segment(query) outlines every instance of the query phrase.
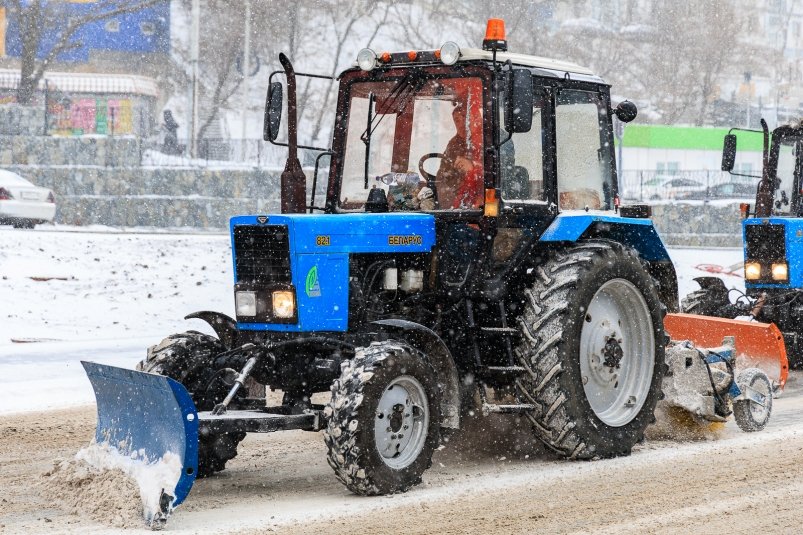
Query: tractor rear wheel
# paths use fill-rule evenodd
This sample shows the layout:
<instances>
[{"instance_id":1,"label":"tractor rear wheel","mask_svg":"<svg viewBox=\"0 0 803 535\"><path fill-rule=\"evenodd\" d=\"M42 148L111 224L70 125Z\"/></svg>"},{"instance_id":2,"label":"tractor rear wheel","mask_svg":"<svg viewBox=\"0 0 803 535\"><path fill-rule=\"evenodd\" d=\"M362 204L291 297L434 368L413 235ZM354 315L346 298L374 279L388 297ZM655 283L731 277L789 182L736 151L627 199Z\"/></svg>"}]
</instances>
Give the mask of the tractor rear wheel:
<instances>
[{"instance_id":1,"label":"tractor rear wheel","mask_svg":"<svg viewBox=\"0 0 803 535\"><path fill-rule=\"evenodd\" d=\"M328 461L338 479L357 495L379 495L401 493L420 483L423 472L431 466L431 458L439 440L440 414L440 397L434 370L421 353L406 344L394 341L372 343L369 347L357 349L354 359L343 365L341 376L331 387L332 397L325 410L328 421L325 431L325 441L328 448Z\"/></svg>"},{"instance_id":2,"label":"tractor rear wheel","mask_svg":"<svg viewBox=\"0 0 803 535\"><path fill-rule=\"evenodd\" d=\"M208 411L225 398L230 388L217 378L219 369L215 362L215 357L226 350L217 338L195 331L188 331L180 334L171 335L158 344L149 348L145 359L136 366L137 370L164 375L181 383L189 392L198 411ZM197 477L203 478L225 469L226 462L237 456L237 445L245 438L246 432L199 435L198 464ZM236 408L237 400L245 394L241 389L229 408Z\"/></svg>"},{"instance_id":3,"label":"tractor rear wheel","mask_svg":"<svg viewBox=\"0 0 803 535\"><path fill-rule=\"evenodd\" d=\"M633 446L642 439L646 427L654 421L654 410L661 393L661 383L665 370L663 316L665 310L659 299L654 282L643 266L636 252L618 243L604 240L589 240L569 247L553 255L535 270L536 280L524 293L524 311L519 320L522 338L517 350L520 362L531 372L517 382L518 395L524 401L540 408L526 414L533 424L536 436L554 451L571 458L607 458L629 454Z\"/></svg>"}]
</instances>

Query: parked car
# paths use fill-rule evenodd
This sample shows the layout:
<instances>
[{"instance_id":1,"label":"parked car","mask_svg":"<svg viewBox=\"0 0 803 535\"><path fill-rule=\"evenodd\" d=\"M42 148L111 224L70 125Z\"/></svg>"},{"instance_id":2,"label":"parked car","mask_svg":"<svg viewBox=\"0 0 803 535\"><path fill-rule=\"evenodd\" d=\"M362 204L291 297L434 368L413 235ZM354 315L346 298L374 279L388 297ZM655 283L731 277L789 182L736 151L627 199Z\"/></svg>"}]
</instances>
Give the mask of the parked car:
<instances>
[{"instance_id":1,"label":"parked car","mask_svg":"<svg viewBox=\"0 0 803 535\"><path fill-rule=\"evenodd\" d=\"M682 199L703 198L706 192L706 186L702 183L691 179L679 177L675 175L658 175L648 179L640 184L636 183L625 189L622 197L627 200L649 201Z\"/></svg>"},{"instance_id":2,"label":"parked car","mask_svg":"<svg viewBox=\"0 0 803 535\"><path fill-rule=\"evenodd\" d=\"M33 228L37 224L54 221L56 208L53 190L36 186L17 174L7 170L0 170L0 224L10 224L17 228Z\"/></svg>"},{"instance_id":3,"label":"parked car","mask_svg":"<svg viewBox=\"0 0 803 535\"><path fill-rule=\"evenodd\" d=\"M642 189L642 198L645 200L660 200L689 199L705 193L706 187L703 183L693 180L685 178L675 177L667 178L657 177L645 182Z\"/></svg>"},{"instance_id":4,"label":"parked car","mask_svg":"<svg viewBox=\"0 0 803 535\"><path fill-rule=\"evenodd\" d=\"M757 185L753 183L727 182L710 187L708 193L708 198L716 199L719 198L755 198Z\"/></svg>"}]
</instances>

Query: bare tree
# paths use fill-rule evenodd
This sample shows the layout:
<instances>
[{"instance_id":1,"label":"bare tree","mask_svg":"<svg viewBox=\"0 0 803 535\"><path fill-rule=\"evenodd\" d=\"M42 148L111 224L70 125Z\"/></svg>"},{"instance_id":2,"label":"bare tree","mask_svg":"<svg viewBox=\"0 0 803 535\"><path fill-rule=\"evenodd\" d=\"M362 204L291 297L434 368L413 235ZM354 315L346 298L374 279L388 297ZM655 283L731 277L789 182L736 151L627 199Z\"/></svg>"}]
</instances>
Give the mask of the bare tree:
<instances>
[{"instance_id":1,"label":"bare tree","mask_svg":"<svg viewBox=\"0 0 803 535\"><path fill-rule=\"evenodd\" d=\"M338 60L342 53L345 45L353 36L352 30L355 24L367 21L372 29L372 33L365 42L361 43L361 47L370 47L379 32L387 22L390 11L391 3L376 3L372 1L357 2L350 10L339 9L336 3L323 6L323 10L330 21L334 34L334 40L327 43L331 52L331 69L326 74L332 76L332 80L329 81L316 97L316 105L313 113L312 144L316 144L321 136L328 133L322 130L322 126L326 117L333 115L330 105L333 99L333 90L338 68ZM309 78L299 98L301 114L308 108L307 103L311 96L312 85Z\"/></svg>"},{"instance_id":2,"label":"bare tree","mask_svg":"<svg viewBox=\"0 0 803 535\"><path fill-rule=\"evenodd\" d=\"M200 35L207 37L201 39L199 45L201 80L201 90L202 108L205 112L197 133L198 140L205 139L206 132L219 115L220 109L226 106L230 98L236 94L240 87L246 74L238 70L237 65L243 66L242 58L244 39L244 21L242 8L226 0L206 0L200 9L208 15L201 17Z\"/></svg>"},{"instance_id":3,"label":"bare tree","mask_svg":"<svg viewBox=\"0 0 803 535\"><path fill-rule=\"evenodd\" d=\"M81 43L76 40L76 36L82 28L89 24L122 15L136 12L167 0L98 0L90 5L82 15L76 15L70 3L50 0L3 0L0 4L6 9L10 20L17 20L22 45L20 59L20 81L17 93L17 101L21 104L29 104L40 81L49 67L61 54L80 47ZM59 35L50 49L43 49L45 37L54 33Z\"/></svg>"},{"instance_id":4,"label":"bare tree","mask_svg":"<svg viewBox=\"0 0 803 535\"><path fill-rule=\"evenodd\" d=\"M643 69L651 73L646 89L663 113L663 121L670 123L678 122L684 119L701 126L707 118L710 102L718 96L718 83L724 73L732 72L737 64L739 71L751 70L755 55L749 44L740 40L742 25L738 10L729 3L712 3L706 0L690 0L682 4L669 4L658 6L653 16L654 32L648 47L650 57L644 57Z\"/></svg>"},{"instance_id":5,"label":"bare tree","mask_svg":"<svg viewBox=\"0 0 803 535\"><path fill-rule=\"evenodd\" d=\"M245 14L242 3L225 0L201 0L199 59L199 72L201 120L196 135L198 139L205 139L213 125L231 105L241 105L236 97L247 75L254 74L243 72ZM252 60L258 58L257 62L251 61L252 71L260 67L268 67L261 72L278 69L276 58L278 51L289 45L292 51L303 45L304 27L298 27L305 14L298 12L306 7L305 0L273 0L269 2L251 0L251 34L250 44ZM177 87L191 83L189 50L174 46L172 82ZM181 6L185 11L190 12L191 0L182 0ZM264 23L270 21L271 31L266 33Z\"/></svg>"}]
</instances>

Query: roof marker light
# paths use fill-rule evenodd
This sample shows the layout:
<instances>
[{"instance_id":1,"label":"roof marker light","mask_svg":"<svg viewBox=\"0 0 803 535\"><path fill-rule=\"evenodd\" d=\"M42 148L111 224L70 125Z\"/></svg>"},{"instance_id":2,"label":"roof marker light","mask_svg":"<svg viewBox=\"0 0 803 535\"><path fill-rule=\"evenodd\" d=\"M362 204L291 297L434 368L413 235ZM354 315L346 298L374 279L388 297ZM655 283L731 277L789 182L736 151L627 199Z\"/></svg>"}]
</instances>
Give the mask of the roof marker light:
<instances>
[{"instance_id":1,"label":"roof marker light","mask_svg":"<svg viewBox=\"0 0 803 535\"><path fill-rule=\"evenodd\" d=\"M409 51L407 54L408 58L410 61L414 61L416 60L418 55L416 51Z\"/></svg>"},{"instance_id":2,"label":"roof marker light","mask_svg":"<svg viewBox=\"0 0 803 535\"><path fill-rule=\"evenodd\" d=\"M507 44L505 32L505 25L503 19L488 19L485 37L482 46L483 50L488 50L507 51Z\"/></svg>"},{"instance_id":3,"label":"roof marker light","mask_svg":"<svg viewBox=\"0 0 803 535\"><path fill-rule=\"evenodd\" d=\"M364 48L358 53L357 58L357 62L359 67L364 71L370 71L376 66L376 62L377 58L376 53L372 50L368 48Z\"/></svg>"},{"instance_id":4,"label":"roof marker light","mask_svg":"<svg viewBox=\"0 0 803 535\"><path fill-rule=\"evenodd\" d=\"M388 63L391 61L392 57L390 53L386 51L381 54L379 58L382 63Z\"/></svg>"},{"instance_id":5,"label":"roof marker light","mask_svg":"<svg viewBox=\"0 0 803 535\"><path fill-rule=\"evenodd\" d=\"M440 58L442 62L446 65L452 65L456 63L461 55L460 48L456 43L451 41L448 41L444 43L439 51Z\"/></svg>"}]
</instances>

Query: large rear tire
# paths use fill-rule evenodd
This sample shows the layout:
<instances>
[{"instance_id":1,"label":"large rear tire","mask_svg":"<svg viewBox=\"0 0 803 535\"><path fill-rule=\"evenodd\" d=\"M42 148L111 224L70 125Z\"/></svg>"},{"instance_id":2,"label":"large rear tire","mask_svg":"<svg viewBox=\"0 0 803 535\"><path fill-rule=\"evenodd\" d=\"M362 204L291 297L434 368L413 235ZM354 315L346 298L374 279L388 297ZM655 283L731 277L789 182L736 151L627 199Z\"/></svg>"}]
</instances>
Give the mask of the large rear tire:
<instances>
[{"instance_id":1,"label":"large rear tire","mask_svg":"<svg viewBox=\"0 0 803 535\"><path fill-rule=\"evenodd\" d=\"M195 331L188 331L180 334L171 335L158 344L149 348L145 359L136 366L138 370L167 376L179 382L187 389L199 411L209 411L227 395L228 387L221 381L216 380L216 372L220 369L215 363L215 357L226 350L217 338ZM225 469L226 463L237 455L237 445L245 438L246 432L199 435L198 466L197 477L203 478ZM236 397L230 406L235 409L237 402ZM245 394L240 390L238 398Z\"/></svg>"},{"instance_id":2,"label":"large rear tire","mask_svg":"<svg viewBox=\"0 0 803 535\"><path fill-rule=\"evenodd\" d=\"M636 252L615 242L595 240L576 244L552 256L536 270L536 280L524 293L524 311L519 320L522 336L517 351L520 361L529 371L528 377L516 382L521 399L540 408L527 414L534 426L536 436L550 448L566 457L582 459L628 455L635 444L642 440L646 427L654 421L654 410L661 394L661 383L665 370L663 317L664 311L652 279L642 265Z\"/></svg>"},{"instance_id":3,"label":"large rear tire","mask_svg":"<svg viewBox=\"0 0 803 535\"><path fill-rule=\"evenodd\" d=\"M422 473L431 466L431 458L439 440L440 414L439 392L434 370L422 354L406 344L394 341L372 343L369 347L357 349L354 359L344 365L341 376L331 387L332 397L325 410L328 421L325 431L325 441L328 448L328 461L336 476L349 490L359 495L380 495L404 492L421 482Z\"/></svg>"}]
</instances>

